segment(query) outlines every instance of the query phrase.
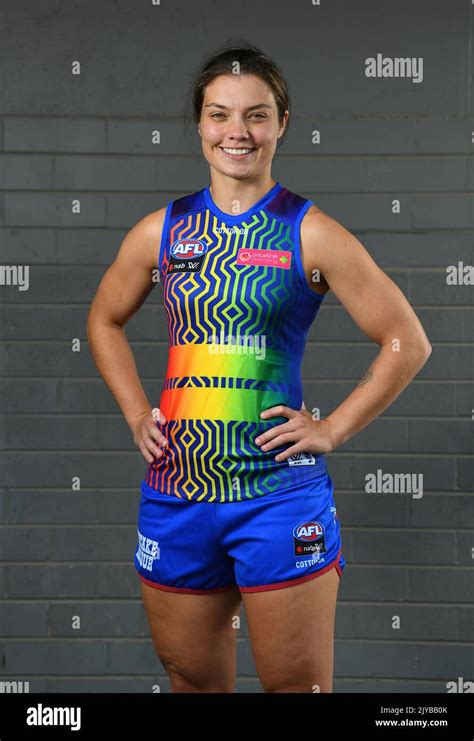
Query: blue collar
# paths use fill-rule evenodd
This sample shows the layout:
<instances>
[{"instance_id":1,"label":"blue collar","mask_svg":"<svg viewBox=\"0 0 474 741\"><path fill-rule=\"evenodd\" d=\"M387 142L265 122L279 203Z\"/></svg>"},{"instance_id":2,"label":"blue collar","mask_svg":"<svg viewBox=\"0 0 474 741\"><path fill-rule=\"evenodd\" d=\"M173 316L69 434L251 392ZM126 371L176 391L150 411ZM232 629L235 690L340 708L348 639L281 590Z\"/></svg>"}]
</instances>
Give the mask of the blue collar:
<instances>
[{"instance_id":1,"label":"blue collar","mask_svg":"<svg viewBox=\"0 0 474 741\"><path fill-rule=\"evenodd\" d=\"M221 211L215 203L210 192L210 186L208 186L202 190L204 201L209 210L225 222L236 223L248 220L254 213L260 209L278 193L282 188L281 184L277 181L273 187L248 210L239 214L229 214Z\"/></svg>"}]
</instances>

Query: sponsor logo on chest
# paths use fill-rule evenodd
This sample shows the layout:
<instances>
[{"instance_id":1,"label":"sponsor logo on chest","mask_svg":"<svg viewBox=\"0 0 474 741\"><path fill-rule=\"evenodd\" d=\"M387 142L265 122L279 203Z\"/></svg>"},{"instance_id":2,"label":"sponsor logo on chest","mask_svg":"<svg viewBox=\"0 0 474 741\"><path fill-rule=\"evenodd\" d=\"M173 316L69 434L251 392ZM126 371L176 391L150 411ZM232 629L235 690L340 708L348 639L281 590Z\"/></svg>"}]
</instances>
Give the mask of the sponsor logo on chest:
<instances>
[{"instance_id":1,"label":"sponsor logo on chest","mask_svg":"<svg viewBox=\"0 0 474 741\"><path fill-rule=\"evenodd\" d=\"M200 272L205 254L207 251L207 245L200 240L181 239L176 241L171 245L170 252L170 259L167 271L167 274L179 272Z\"/></svg>"},{"instance_id":2,"label":"sponsor logo on chest","mask_svg":"<svg viewBox=\"0 0 474 741\"><path fill-rule=\"evenodd\" d=\"M200 240L179 239L170 246L170 257L167 274L171 274L179 272L200 272L208 246ZM235 263L236 265L269 267L288 270L291 266L292 252L284 250L271 250L239 248Z\"/></svg>"},{"instance_id":3,"label":"sponsor logo on chest","mask_svg":"<svg viewBox=\"0 0 474 741\"><path fill-rule=\"evenodd\" d=\"M254 266L261 266L286 269L290 269L291 261L291 252L282 250L272 250L252 249L240 248L237 255L236 264Z\"/></svg>"}]
</instances>

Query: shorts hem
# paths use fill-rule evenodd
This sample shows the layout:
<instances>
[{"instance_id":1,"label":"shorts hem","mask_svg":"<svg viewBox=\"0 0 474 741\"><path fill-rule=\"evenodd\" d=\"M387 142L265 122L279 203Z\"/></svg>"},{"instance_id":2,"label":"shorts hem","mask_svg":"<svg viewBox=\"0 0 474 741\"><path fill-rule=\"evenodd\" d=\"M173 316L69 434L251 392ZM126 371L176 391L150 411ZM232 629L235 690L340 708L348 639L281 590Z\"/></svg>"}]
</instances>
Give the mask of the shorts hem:
<instances>
[{"instance_id":1,"label":"shorts hem","mask_svg":"<svg viewBox=\"0 0 474 741\"><path fill-rule=\"evenodd\" d=\"M205 589L199 589L175 587L158 583L148 579L138 572L138 576L141 581L151 587L164 591L177 593L198 594L209 594L216 593L228 590L228 589L237 587L238 586L234 583L220 587Z\"/></svg>"},{"instance_id":2,"label":"shorts hem","mask_svg":"<svg viewBox=\"0 0 474 741\"><path fill-rule=\"evenodd\" d=\"M243 587L239 587L241 593L248 593L275 590L290 587L310 580L318 577L330 570L331 568L335 568L340 578L342 577L343 569L339 564L342 548L338 552L337 558L324 567L310 574L293 579L260 586Z\"/></svg>"}]
</instances>

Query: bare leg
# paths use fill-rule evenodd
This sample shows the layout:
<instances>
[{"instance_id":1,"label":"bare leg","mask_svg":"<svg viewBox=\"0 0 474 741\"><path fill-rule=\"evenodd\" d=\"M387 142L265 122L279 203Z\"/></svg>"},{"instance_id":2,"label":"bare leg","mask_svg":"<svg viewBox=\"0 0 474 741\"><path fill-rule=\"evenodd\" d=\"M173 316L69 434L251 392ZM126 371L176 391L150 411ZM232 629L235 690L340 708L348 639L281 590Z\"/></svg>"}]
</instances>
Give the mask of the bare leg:
<instances>
[{"instance_id":1,"label":"bare leg","mask_svg":"<svg viewBox=\"0 0 474 741\"><path fill-rule=\"evenodd\" d=\"M281 589L242 594L246 612L254 659L261 684L265 692L332 692L334 653L334 626L337 595L340 579L336 569L332 568L324 574L297 585Z\"/></svg>"},{"instance_id":2,"label":"bare leg","mask_svg":"<svg viewBox=\"0 0 474 741\"><path fill-rule=\"evenodd\" d=\"M155 649L170 679L172 692L235 692L237 628L239 622L235 620L241 606L241 597L238 588L202 595L174 593L156 589L140 581L144 605Z\"/></svg>"}]
</instances>

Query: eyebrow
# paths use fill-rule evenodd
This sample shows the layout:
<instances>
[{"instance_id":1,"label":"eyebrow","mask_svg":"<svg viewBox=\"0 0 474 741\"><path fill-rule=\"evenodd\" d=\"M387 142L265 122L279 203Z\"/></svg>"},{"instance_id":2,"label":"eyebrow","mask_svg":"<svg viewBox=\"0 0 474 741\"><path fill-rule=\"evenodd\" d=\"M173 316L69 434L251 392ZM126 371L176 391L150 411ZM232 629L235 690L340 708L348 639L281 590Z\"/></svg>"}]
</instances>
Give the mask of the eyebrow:
<instances>
[{"instance_id":1,"label":"eyebrow","mask_svg":"<svg viewBox=\"0 0 474 741\"><path fill-rule=\"evenodd\" d=\"M258 108L267 108L271 109L273 107L270 105L262 103L261 103L249 107L247 110L252 110ZM210 107L212 106L223 109L227 109L228 108L224 105L216 103L210 103L205 105L205 107Z\"/></svg>"}]
</instances>

